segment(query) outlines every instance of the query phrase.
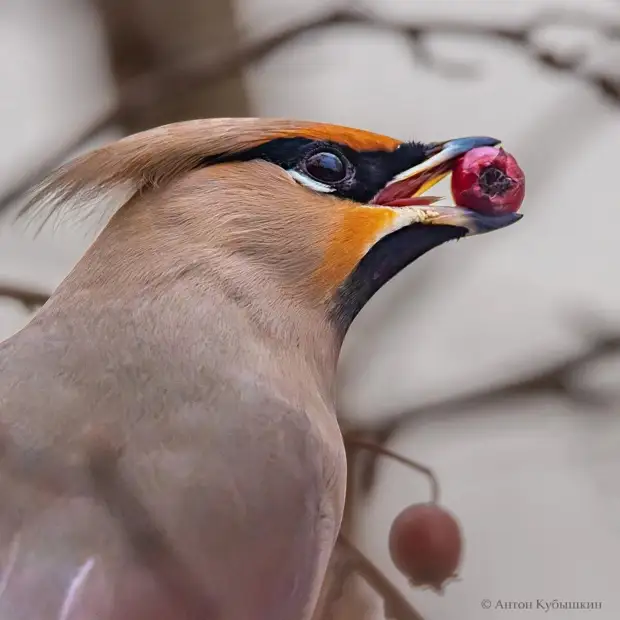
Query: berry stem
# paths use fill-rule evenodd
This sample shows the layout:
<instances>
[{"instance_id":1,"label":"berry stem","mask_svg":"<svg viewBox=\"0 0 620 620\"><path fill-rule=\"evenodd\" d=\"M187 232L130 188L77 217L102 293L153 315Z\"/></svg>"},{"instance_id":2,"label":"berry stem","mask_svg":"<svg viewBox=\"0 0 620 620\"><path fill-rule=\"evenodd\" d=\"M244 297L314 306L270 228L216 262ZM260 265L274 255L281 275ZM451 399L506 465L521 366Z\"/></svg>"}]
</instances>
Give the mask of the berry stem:
<instances>
[{"instance_id":1,"label":"berry stem","mask_svg":"<svg viewBox=\"0 0 620 620\"><path fill-rule=\"evenodd\" d=\"M431 503L438 503L440 496L440 486L437 478L431 469L417 462L407 458L389 449L372 442L356 439L351 439L347 438L346 442L348 446L358 449L364 449L391 459L419 472L426 476L429 482L431 493Z\"/></svg>"}]
</instances>

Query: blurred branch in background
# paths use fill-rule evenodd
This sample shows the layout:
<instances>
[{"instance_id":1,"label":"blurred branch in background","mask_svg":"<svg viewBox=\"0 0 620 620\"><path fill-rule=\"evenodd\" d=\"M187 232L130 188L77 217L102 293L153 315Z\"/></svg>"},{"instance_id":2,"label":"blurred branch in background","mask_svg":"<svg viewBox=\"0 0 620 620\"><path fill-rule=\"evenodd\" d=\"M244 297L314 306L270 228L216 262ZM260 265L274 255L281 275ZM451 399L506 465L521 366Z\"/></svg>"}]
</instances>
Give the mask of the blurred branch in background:
<instances>
[{"instance_id":1,"label":"blurred branch in background","mask_svg":"<svg viewBox=\"0 0 620 620\"><path fill-rule=\"evenodd\" d=\"M49 294L29 289L22 286L4 284L0 284L0 298L7 298L19 302L26 310L33 311L44 304L49 297Z\"/></svg>"},{"instance_id":2,"label":"blurred branch in background","mask_svg":"<svg viewBox=\"0 0 620 620\"><path fill-rule=\"evenodd\" d=\"M442 415L446 416L474 409L487 409L510 400L551 397L572 404L601 409L611 407L620 394L606 394L601 391L586 387L580 380L587 368L598 362L620 355L620 333L616 331L606 331L591 320L587 338L580 351L568 355L552 363L545 362L532 369L522 373L516 372L504 382L492 386L475 389L464 393L447 396L438 401L422 404L387 417L379 422L367 425L360 433L359 424L351 436L364 438L380 446L385 445L407 426L415 421L421 422L426 418L436 419ZM380 452L376 452L368 457L362 468L360 490L364 493L370 492L375 485Z\"/></svg>"},{"instance_id":3,"label":"blurred branch in background","mask_svg":"<svg viewBox=\"0 0 620 620\"><path fill-rule=\"evenodd\" d=\"M138 60L129 64L116 59L130 43L117 41L116 35L111 37L112 55L119 88L117 105L82 131L71 141L54 152L43 157L33 170L0 195L0 212L17 200L54 167L59 165L84 143L108 127L120 125L128 130L148 127L150 123L158 124L164 120L208 116L212 89L223 80L228 80L250 64L261 61L274 51L310 32L343 25L368 26L407 37L412 42L412 52L417 61L434 70L447 72L454 77L456 64L437 59L425 45L427 38L437 34L452 34L503 40L516 46L538 63L547 68L566 72L594 88L613 105L620 106L620 78L612 73L586 69L587 57L582 54L558 55L537 43L537 36L551 26L570 25L593 30L609 43L620 41L620 16L616 21L592 13L571 11L545 12L522 24L495 25L470 21L442 19L411 24L396 22L366 11L350 9L340 9L288 27L257 41L238 45L232 48L224 46L195 53L181 50L189 55L177 60L175 54L157 52L153 42L142 23L139 28L142 35L130 44L139 49ZM119 12L128 10L120 0L110 3L99 0L106 8L108 28L119 20ZM200 99L175 109L175 104L193 94L203 93ZM245 113L241 108L224 106L219 113L229 116ZM473 69L459 66L462 77L470 76ZM136 13L129 23L140 22ZM156 55L164 65L154 63ZM141 67L142 73L133 75Z\"/></svg>"}]
</instances>

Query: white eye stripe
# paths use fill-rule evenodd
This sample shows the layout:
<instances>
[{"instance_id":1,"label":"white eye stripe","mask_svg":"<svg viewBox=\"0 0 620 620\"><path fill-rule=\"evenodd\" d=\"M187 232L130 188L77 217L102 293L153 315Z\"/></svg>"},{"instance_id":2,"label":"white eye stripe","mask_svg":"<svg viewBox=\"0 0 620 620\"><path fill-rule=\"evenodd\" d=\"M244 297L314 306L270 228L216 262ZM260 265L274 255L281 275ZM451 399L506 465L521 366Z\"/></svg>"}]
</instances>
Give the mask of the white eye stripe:
<instances>
[{"instance_id":1,"label":"white eye stripe","mask_svg":"<svg viewBox=\"0 0 620 620\"><path fill-rule=\"evenodd\" d=\"M305 175L294 169L291 169L286 171L294 180L303 185L315 191L323 193L332 193L336 191L334 187L321 183Z\"/></svg>"}]
</instances>

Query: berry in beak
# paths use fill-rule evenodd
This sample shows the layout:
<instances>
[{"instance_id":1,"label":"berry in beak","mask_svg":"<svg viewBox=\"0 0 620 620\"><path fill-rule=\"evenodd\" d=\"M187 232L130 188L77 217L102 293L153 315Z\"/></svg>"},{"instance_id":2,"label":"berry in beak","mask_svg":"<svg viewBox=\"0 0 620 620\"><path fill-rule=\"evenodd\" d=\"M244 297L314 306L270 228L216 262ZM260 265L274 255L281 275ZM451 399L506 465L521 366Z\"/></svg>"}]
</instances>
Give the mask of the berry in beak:
<instances>
[{"instance_id":1,"label":"berry in beak","mask_svg":"<svg viewBox=\"0 0 620 620\"><path fill-rule=\"evenodd\" d=\"M451 183L452 196L456 204L487 215L498 215L517 212L522 205L525 195L525 176L514 157L500 148L492 147L481 147L473 149L458 159L452 172Z\"/></svg>"},{"instance_id":2,"label":"berry in beak","mask_svg":"<svg viewBox=\"0 0 620 620\"><path fill-rule=\"evenodd\" d=\"M464 137L427 146L427 158L421 163L398 174L375 195L370 203L389 207L416 209L424 224L455 226L465 229L467 235L486 233L512 224L523 217L511 208L493 209L488 208L489 201L478 199L485 191L499 193L494 183L506 183L496 173L486 172L492 163L505 176L504 169L516 174L514 166L523 174L513 158L496 147L501 142L493 137ZM421 195L456 169L462 170L453 182L456 186L456 206L434 206L439 197ZM476 166L476 153L484 149L484 165ZM466 167L462 162L472 152ZM514 197L505 201L511 205L515 204ZM505 159L496 160L500 153L504 153ZM496 155L493 159L489 159L490 150ZM462 196L466 196L464 205L459 201ZM496 197L494 204L500 203L501 199ZM475 207L484 203L482 208Z\"/></svg>"}]
</instances>

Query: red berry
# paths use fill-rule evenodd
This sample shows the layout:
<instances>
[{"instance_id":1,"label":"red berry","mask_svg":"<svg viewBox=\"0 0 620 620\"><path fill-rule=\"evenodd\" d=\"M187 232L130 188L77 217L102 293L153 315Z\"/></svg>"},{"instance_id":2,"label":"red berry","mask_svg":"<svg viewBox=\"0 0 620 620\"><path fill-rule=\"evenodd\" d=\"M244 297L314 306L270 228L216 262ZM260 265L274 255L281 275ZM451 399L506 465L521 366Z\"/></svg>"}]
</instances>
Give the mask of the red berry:
<instances>
[{"instance_id":1,"label":"red berry","mask_svg":"<svg viewBox=\"0 0 620 620\"><path fill-rule=\"evenodd\" d=\"M434 503L409 505L393 521L389 535L389 548L391 559L400 572L409 578L411 584L415 586L428 586L438 592L442 592L445 582L455 577L460 563L462 550L462 538L458 522L448 511Z\"/></svg>"},{"instance_id":2,"label":"red berry","mask_svg":"<svg viewBox=\"0 0 620 620\"><path fill-rule=\"evenodd\" d=\"M525 175L517 163L515 158L500 148L490 147L479 147L471 150L457 160L452 173L451 188L455 204L488 215L497 215L518 211L523 202L525 193Z\"/></svg>"}]
</instances>

